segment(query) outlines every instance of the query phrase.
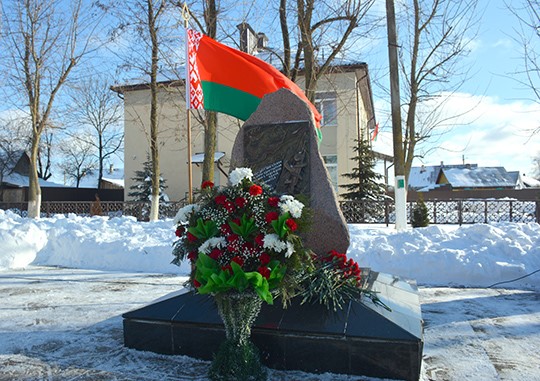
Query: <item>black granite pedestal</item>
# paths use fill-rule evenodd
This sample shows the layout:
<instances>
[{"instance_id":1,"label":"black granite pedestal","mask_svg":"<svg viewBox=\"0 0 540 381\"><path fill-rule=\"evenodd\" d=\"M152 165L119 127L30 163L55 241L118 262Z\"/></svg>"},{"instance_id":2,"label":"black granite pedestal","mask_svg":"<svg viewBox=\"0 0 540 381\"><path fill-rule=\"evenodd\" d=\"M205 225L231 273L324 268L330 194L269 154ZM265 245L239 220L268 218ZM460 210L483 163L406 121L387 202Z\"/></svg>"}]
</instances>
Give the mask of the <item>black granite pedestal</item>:
<instances>
[{"instance_id":1,"label":"black granite pedestal","mask_svg":"<svg viewBox=\"0 0 540 381\"><path fill-rule=\"evenodd\" d=\"M368 280L368 285L391 310L387 310L375 304L368 298L348 303L344 309L337 312L329 311L319 305L301 305L295 301L286 309L282 309L279 302L272 306L264 305L252 331L252 340L260 350L263 363L271 368L285 370L300 370L316 373L328 372L394 379L419 380L423 346L422 323L418 293L415 283L395 276L371 271ZM180 354L210 361L225 337L222 323L212 298L191 293L186 293L124 314L124 342L127 347L165 354Z\"/></svg>"}]
</instances>

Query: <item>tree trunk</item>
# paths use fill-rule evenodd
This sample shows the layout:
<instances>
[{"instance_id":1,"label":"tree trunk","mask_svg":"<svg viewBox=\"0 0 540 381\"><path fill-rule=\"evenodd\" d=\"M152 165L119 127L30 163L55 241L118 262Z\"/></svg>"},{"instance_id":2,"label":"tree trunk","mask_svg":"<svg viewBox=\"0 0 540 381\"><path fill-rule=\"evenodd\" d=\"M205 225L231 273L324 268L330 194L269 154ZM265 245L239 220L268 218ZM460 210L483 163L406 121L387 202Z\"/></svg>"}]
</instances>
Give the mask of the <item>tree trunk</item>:
<instances>
[{"instance_id":1,"label":"tree trunk","mask_svg":"<svg viewBox=\"0 0 540 381\"><path fill-rule=\"evenodd\" d=\"M205 114L205 125L204 148L204 158L202 172L202 181L214 181L214 158L216 149L217 135L217 113L206 111ZM215 0L206 0L206 8L204 14L207 35L211 38L215 39L217 34L217 5Z\"/></svg>"},{"instance_id":2,"label":"tree trunk","mask_svg":"<svg viewBox=\"0 0 540 381\"><path fill-rule=\"evenodd\" d=\"M103 171L103 160L104 162L103 153L104 149L103 144L103 137L101 133L100 133L98 137L98 156L99 164L98 162L99 167L98 172L99 170L98 176L98 180L97 189L101 189L102 185Z\"/></svg>"},{"instance_id":3,"label":"tree trunk","mask_svg":"<svg viewBox=\"0 0 540 381\"><path fill-rule=\"evenodd\" d=\"M202 173L202 181L214 181L214 158L216 149L217 137L217 112L205 112L205 134L204 139L205 152Z\"/></svg>"},{"instance_id":4,"label":"tree trunk","mask_svg":"<svg viewBox=\"0 0 540 381\"><path fill-rule=\"evenodd\" d=\"M155 23L157 15L154 11L153 0L148 0L148 22L149 32L152 43L151 71L150 76L151 104L150 113L150 145L152 165L152 186L151 209L149 220L154 221L158 220L159 210L160 180L159 152L158 149L158 118L157 114L158 106L158 87L157 83L158 59L159 50L157 32Z\"/></svg>"},{"instance_id":5,"label":"tree trunk","mask_svg":"<svg viewBox=\"0 0 540 381\"><path fill-rule=\"evenodd\" d=\"M31 150L30 154L29 177L28 206L28 217L31 218L36 218L36 219L40 217L41 200L41 191L38 180L38 175L37 160L39 148L40 135L34 132L32 136Z\"/></svg>"}]
</instances>

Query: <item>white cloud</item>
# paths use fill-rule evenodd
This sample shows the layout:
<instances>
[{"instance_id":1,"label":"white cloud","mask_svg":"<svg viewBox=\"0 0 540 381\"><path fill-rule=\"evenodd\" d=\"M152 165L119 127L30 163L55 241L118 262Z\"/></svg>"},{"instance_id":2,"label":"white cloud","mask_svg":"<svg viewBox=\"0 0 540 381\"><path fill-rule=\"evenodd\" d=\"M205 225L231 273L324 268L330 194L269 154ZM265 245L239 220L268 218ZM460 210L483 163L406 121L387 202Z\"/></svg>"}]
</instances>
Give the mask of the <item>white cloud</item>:
<instances>
[{"instance_id":1,"label":"white cloud","mask_svg":"<svg viewBox=\"0 0 540 381\"><path fill-rule=\"evenodd\" d=\"M509 38L501 38L493 43L492 46L494 48L499 48L512 49L514 44L513 45L513 41Z\"/></svg>"},{"instance_id":2,"label":"white cloud","mask_svg":"<svg viewBox=\"0 0 540 381\"><path fill-rule=\"evenodd\" d=\"M445 115L457 115L468 110L466 114L453 121L453 125L449 132L441 136L436 143L428 143L424 148L428 153L423 160L416 160L414 165L427 164L438 164L442 161L448 164L462 163L463 157L467 163L475 163L481 166L503 166L508 170L518 170L524 173L532 173L532 159L540 155L540 134L531 135L532 131L540 126L540 104L520 101L504 101L496 97L484 97L463 93L458 93L448 96L445 106ZM392 142L390 122L388 121L388 127L384 128L374 145L374 149L387 153L392 152ZM377 109L377 113L381 122L381 109Z\"/></svg>"}]
</instances>

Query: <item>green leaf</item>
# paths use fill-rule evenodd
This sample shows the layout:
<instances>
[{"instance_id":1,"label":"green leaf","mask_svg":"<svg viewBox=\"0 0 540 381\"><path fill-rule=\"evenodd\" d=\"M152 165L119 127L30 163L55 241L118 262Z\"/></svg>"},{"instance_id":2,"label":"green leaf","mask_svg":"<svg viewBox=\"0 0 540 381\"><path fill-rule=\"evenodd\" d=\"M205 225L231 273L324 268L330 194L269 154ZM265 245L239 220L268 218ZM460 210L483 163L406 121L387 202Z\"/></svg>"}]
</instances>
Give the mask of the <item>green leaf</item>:
<instances>
[{"instance_id":1,"label":"green leaf","mask_svg":"<svg viewBox=\"0 0 540 381\"><path fill-rule=\"evenodd\" d=\"M258 272L250 272L245 274L248 280L253 286L254 288L261 287L264 277Z\"/></svg>"},{"instance_id":2,"label":"green leaf","mask_svg":"<svg viewBox=\"0 0 540 381\"><path fill-rule=\"evenodd\" d=\"M237 224L231 221L230 220L229 225L234 233L241 236L245 239L249 239L249 237L257 228L255 224L255 220L252 218L248 218L246 214L244 213L241 218L240 225Z\"/></svg>"},{"instance_id":3,"label":"green leaf","mask_svg":"<svg viewBox=\"0 0 540 381\"><path fill-rule=\"evenodd\" d=\"M272 227L273 227L275 232L280 238L284 238L284 237L287 233L289 229L286 224L287 219L291 218L290 217L290 213L286 212L277 219L271 222Z\"/></svg>"},{"instance_id":4,"label":"green leaf","mask_svg":"<svg viewBox=\"0 0 540 381\"><path fill-rule=\"evenodd\" d=\"M271 305L273 305L273 297L270 291L269 292L269 287L268 283L264 277L263 281L260 287L256 287L255 290L261 299Z\"/></svg>"},{"instance_id":5,"label":"green leaf","mask_svg":"<svg viewBox=\"0 0 540 381\"><path fill-rule=\"evenodd\" d=\"M279 265L279 261L272 261L269 265L272 270L268 279L268 281L270 289L273 289L277 288L283 279L285 275L287 270L287 266L280 264ZM273 262L277 262L277 264L273 264Z\"/></svg>"},{"instance_id":6,"label":"green leaf","mask_svg":"<svg viewBox=\"0 0 540 381\"><path fill-rule=\"evenodd\" d=\"M229 284L241 292L245 290L248 286L249 285L248 280L246 274L241 267L241 266L234 262L231 262L231 267L233 271L233 277L229 280Z\"/></svg>"},{"instance_id":7,"label":"green leaf","mask_svg":"<svg viewBox=\"0 0 540 381\"><path fill-rule=\"evenodd\" d=\"M197 221L197 225L193 227L188 227L188 231L199 239L208 239L213 237L217 235L219 231L216 224L213 220L203 221L201 217Z\"/></svg>"}]
</instances>

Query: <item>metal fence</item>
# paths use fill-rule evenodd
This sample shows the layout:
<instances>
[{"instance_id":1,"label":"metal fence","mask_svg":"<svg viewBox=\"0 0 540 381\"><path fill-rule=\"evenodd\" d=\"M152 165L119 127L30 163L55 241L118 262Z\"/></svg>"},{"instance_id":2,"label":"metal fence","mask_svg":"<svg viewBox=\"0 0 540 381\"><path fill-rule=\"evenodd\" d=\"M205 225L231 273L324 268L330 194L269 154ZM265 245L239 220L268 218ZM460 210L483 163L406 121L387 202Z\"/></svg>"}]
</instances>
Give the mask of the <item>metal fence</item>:
<instances>
[{"instance_id":1,"label":"metal fence","mask_svg":"<svg viewBox=\"0 0 540 381\"><path fill-rule=\"evenodd\" d=\"M487 200L470 200L439 200L425 201L429 213L430 223L435 224L466 224L500 222L535 222L540 223L540 201L508 200L491 199ZM364 201L344 201L339 204L348 223L395 223L395 207L393 201L376 202ZM415 202L407 202L407 218L409 223Z\"/></svg>"},{"instance_id":2,"label":"metal fence","mask_svg":"<svg viewBox=\"0 0 540 381\"><path fill-rule=\"evenodd\" d=\"M132 216L141 221L148 221L150 212L150 203L144 202L122 201L100 201L101 215L111 217ZM94 202L88 201L71 201L65 202L47 201L42 203L41 208L41 217L45 218L58 214L74 214L82 216L91 216L91 209ZM186 202L169 202L160 204L159 213L159 218L171 218L175 216L177 212ZM0 203L0 209L9 210L24 217L27 217L27 202L21 202L19 203Z\"/></svg>"},{"instance_id":3,"label":"metal fence","mask_svg":"<svg viewBox=\"0 0 540 381\"><path fill-rule=\"evenodd\" d=\"M425 201L429 214L431 224L466 224L500 222L535 222L540 223L540 201L508 200L489 199L491 200L441 200ZM388 224L395 223L395 208L392 200L382 202L366 201L340 201L340 206L347 222L352 223L375 223ZM103 216L115 217L122 216L132 216L141 221L149 220L150 204L145 202L115 201L102 201L100 205ZM90 217L92 202L42 202L41 217L50 217L56 214L74 214ZM175 216L179 208L185 205L185 201L160 203L159 218L171 218ZM27 216L27 203L0 203L0 209L10 210L22 216ZM409 223L415 202L407 202L407 217Z\"/></svg>"}]
</instances>

